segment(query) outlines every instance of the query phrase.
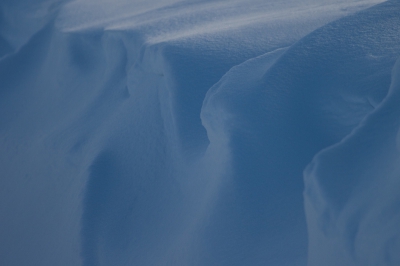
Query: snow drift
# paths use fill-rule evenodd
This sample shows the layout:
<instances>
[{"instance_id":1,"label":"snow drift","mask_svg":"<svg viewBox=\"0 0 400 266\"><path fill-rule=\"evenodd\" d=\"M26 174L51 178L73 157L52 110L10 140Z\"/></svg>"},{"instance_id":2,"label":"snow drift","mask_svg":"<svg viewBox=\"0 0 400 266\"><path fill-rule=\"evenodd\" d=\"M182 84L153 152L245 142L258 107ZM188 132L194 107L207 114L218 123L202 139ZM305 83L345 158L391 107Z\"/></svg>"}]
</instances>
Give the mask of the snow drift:
<instances>
[{"instance_id":1,"label":"snow drift","mask_svg":"<svg viewBox=\"0 0 400 266\"><path fill-rule=\"evenodd\" d=\"M399 174L398 160L399 134L397 98L399 67L392 68L400 54L400 5L399 1L261 1L89 1L42 1L32 3L4 1L0 4L0 175L0 265L308 265L363 265L397 265L399 261L397 178Z\"/></svg>"}]
</instances>

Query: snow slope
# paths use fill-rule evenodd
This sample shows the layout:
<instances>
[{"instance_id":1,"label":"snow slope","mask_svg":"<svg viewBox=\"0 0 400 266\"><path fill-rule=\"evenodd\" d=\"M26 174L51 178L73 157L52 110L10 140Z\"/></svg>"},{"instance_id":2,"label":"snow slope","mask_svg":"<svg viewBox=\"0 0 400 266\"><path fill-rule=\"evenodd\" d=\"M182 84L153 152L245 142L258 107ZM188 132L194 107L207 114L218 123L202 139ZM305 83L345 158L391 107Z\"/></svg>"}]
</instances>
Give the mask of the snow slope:
<instances>
[{"instance_id":1,"label":"snow slope","mask_svg":"<svg viewBox=\"0 0 400 266\"><path fill-rule=\"evenodd\" d=\"M397 98L399 67L392 68L400 54L400 1L290 1L233 0L229 1L138 1L93 1L89 0L61 1L40 0L31 3L6 1L0 3L0 238L0 265L308 265L347 265L397 265L399 261L397 178L399 174L398 159L399 135Z\"/></svg>"}]
</instances>

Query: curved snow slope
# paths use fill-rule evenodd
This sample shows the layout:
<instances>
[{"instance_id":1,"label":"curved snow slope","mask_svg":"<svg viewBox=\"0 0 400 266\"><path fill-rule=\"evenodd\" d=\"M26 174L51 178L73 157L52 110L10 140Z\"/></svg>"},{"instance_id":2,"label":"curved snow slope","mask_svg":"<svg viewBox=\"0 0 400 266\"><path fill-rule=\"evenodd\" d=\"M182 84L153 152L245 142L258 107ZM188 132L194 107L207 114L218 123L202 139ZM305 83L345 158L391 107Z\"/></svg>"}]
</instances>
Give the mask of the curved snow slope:
<instances>
[{"instance_id":1,"label":"curved snow slope","mask_svg":"<svg viewBox=\"0 0 400 266\"><path fill-rule=\"evenodd\" d=\"M371 7L383 1L267 1L263 0L207 1L58 1L42 0L27 6L22 2L4 1L0 2L0 265L15 265L307 265L307 252L310 265L367 265L397 265L399 251L395 219L399 212L395 202L396 151L388 143L394 138L381 136L360 149L360 162L345 166L332 164L330 159L351 157L355 150L347 141L352 139L368 141L376 134L394 132L397 109L393 98L398 84L393 80L391 91L382 103L390 87L392 67L400 54L400 1L390 1ZM304 212L302 171L317 153L315 163L306 170L306 216ZM380 187L374 193L386 195L376 203L369 203L370 187ZM366 239L375 239L379 225L386 228L376 240L381 249L375 250ZM350 183L341 182L334 172L345 175L348 169ZM388 101L392 109L381 113ZM374 176L387 176L380 184ZM343 151L334 151L339 146L344 146ZM384 210L387 216L376 215ZM383 119L373 118L375 113ZM378 164L366 163L370 159ZM337 255L343 262L335 261Z\"/></svg>"},{"instance_id":2,"label":"curved snow slope","mask_svg":"<svg viewBox=\"0 0 400 266\"><path fill-rule=\"evenodd\" d=\"M342 141L335 145L320 152L314 159L305 172L305 186L306 210L310 240L309 253L309 265L399 265L400 261L400 200L399 193L400 183L399 179L400 171L400 126L399 122L400 112L398 107L400 92L399 76L400 72L400 59L393 70L392 81L388 96L374 111L365 118L355 130Z\"/></svg>"},{"instance_id":3,"label":"curved snow slope","mask_svg":"<svg viewBox=\"0 0 400 266\"><path fill-rule=\"evenodd\" d=\"M216 207L216 221L229 217L215 232L237 232L251 222L253 228L257 228L255 234L262 239L263 235L271 241L264 244L264 255L276 247L277 243L287 243L289 237L292 245L298 241L305 241L302 225L302 170L318 151L339 141L351 132L365 116L374 110L386 95L390 84L390 73L396 58L400 55L399 16L400 6L398 2L389 2L334 22L313 32L286 51L278 50L247 62L233 69L215 86L208 92L203 109L203 117L209 120L217 114L219 119L212 126L230 136L230 145L233 173L230 177L234 186L231 198L226 197L222 205ZM312 234L318 229L312 215L308 220L308 228L310 235L309 265L355 265L357 261L340 261L342 254L329 248L330 239L316 239ZM325 165L317 164L323 173L319 179L324 179L323 188L333 200L339 200L345 192L354 172L349 173L350 176L343 176L343 166L334 164L325 169ZM341 154L331 160L343 160L345 166L360 170L364 164L379 173L386 170L383 165L370 166L365 160L355 167L351 158L361 155L383 159L383 155L372 150L354 152L353 146L345 155ZM369 261L367 256L360 254L360 258L366 258L358 265L384 265L382 260ZM325 212L317 208L315 215L321 215L321 227L325 225ZM306 199L316 205L323 204L321 198ZM386 231L388 236L395 237L397 231L389 227ZM347 250L347 245L342 241L337 244L337 249ZM364 251L379 256L373 246ZM393 207L389 215L396 216L400 210ZM369 227L363 237L368 238L373 233ZM337 236L334 230L330 235L334 240ZM373 139L375 132L366 132ZM357 215L352 208L348 215ZM394 254L399 251L398 247L393 247ZM387 265L397 265L399 262L391 262ZM358 226L353 224L352 230L357 230ZM326 199L328 208L332 202ZM246 237L251 233L242 231ZM242 210L250 205L252 209ZM327 249L320 250L325 244ZM320 258L315 262L314 257Z\"/></svg>"},{"instance_id":4,"label":"curved snow slope","mask_svg":"<svg viewBox=\"0 0 400 266\"><path fill-rule=\"evenodd\" d=\"M369 114L363 119L355 129L340 142L318 153L305 171L305 203L310 241L309 250L309 265L400 265L400 199L399 194L400 178L400 112L399 108L400 92L400 58L391 72L391 83L389 91L385 99ZM393 34L398 35L400 3L394 2L383 5L369 13L373 18L379 48L386 47L393 51L399 50L399 38L387 32L394 30ZM394 27L382 29L380 26L390 22Z\"/></svg>"}]
</instances>

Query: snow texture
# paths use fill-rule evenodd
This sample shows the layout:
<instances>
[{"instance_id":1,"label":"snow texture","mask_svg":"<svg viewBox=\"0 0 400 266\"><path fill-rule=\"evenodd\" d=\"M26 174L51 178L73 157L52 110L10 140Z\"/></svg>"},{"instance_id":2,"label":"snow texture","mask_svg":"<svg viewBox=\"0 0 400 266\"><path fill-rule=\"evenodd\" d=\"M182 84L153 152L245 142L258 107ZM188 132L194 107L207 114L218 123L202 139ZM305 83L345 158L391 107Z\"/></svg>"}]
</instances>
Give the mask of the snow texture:
<instances>
[{"instance_id":1,"label":"snow texture","mask_svg":"<svg viewBox=\"0 0 400 266\"><path fill-rule=\"evenodd\" d=\"M69 0L1 0L0 9L0 265L165 266L241 266L245 265L298 266L399 266L400 260L400 1L394 0L279 0Z\"/></svg>"}]
</instances>

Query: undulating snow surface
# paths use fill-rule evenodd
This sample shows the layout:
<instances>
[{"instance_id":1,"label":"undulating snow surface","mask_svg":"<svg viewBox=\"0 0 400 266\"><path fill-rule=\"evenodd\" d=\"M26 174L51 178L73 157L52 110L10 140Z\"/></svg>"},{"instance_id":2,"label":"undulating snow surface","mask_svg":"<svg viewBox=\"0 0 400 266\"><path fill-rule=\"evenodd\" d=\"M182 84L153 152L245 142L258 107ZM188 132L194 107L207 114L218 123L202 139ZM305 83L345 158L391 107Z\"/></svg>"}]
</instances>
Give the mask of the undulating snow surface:
<instances>
[{"instance_id":1,"label":"undulating snow surface","mask_svg":"<svg viewBox=\"0 0 400 266\"><path fill-rule=\"evenodd\" d=\"M113 0L1 0L0 5L0 265L71 266L124 265L155 266L255 266L260 265L283 266L370 266L400 266L400 1L364 0Z\"/></svg>"}]
</instances>

